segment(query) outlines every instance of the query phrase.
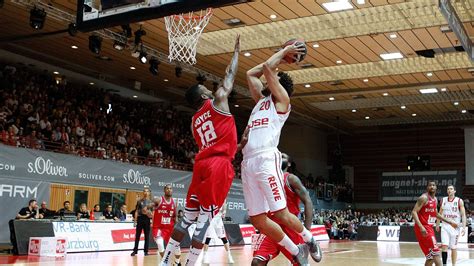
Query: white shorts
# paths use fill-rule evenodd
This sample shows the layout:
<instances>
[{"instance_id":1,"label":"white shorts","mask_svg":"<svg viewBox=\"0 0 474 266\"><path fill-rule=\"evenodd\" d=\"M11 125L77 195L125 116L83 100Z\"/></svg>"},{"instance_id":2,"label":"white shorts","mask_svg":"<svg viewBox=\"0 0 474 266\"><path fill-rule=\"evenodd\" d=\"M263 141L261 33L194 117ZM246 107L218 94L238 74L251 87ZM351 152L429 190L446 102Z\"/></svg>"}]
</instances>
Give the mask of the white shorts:
<instances>
[{"instance_id":1,"label":"white shorts","mask_svg":"<svg viewBox=\"0 0 474 266\"><path fill-rule=\"evenodd\" d=\"M460 229L454 229L451 225L444 223L443 223L441 227L441 242L443 246L448 246L450 250L451 249L456 249L460 232Z\"/></svg>"},{"instance_id":2,"label":"white shorts","mask_svg":"<svg viewBox=\"0 0 474 266\"><path fill-rule=\"evenodd\" d=\"M249 216L254 216L265 213L269 211L274 212L284 209L287 205L283 183L283 173L281 169L282 162L281 157L281 153L276 149L272 149L253 154L252 156L246 156L242 162L242 180L244 196Z\"/></svg>"},{"instance_id":3,"label":"white shorts","mask_svg":"<svg viewBox=\"0 0 474 266\"><path fill-rule=\"evenodd\" d=\"M218 216L214 217L210 224L210 225L206 232L205 238L221 238L219 239L226 237L226 234L222 218L219 214Z\"/></svg>"}]
</instances>

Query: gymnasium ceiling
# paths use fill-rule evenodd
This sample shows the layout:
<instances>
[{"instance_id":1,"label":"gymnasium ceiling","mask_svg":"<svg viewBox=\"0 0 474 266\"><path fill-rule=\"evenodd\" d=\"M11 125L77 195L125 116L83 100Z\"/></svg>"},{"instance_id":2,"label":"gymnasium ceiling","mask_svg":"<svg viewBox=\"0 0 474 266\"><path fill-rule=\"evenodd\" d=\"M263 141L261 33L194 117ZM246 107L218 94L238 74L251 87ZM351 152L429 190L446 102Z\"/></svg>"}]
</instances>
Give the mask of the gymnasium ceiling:
<instances>
[{"instance_id":1,"label":"gymnasium ceiling","mask_svg":"<svg viewBox=\"0 0 474 266\"><path fill-rule=\"evenodd\" d=\"M474 115L468 112L474 108L474 65L465 52L453 48L461 45L453 32L442 32L440 28L448 24L438 9L438 0L370 0L359 6L356 0L351 1L354 9L340 12L327 12L321 5L329 0L263 0L214 9L214 14L200 39L196 67L221 77L230 59L235 35L240 32L242 41L242 52L236 83L240 85L234 103L240 106L231 110L244 120L248 117L253 103L245 93L245 71L262 62L275 52L282 43L294 37L304 38L308 46L308 55L300 65L283 65L280 69L289 72L295 83L295 94L292 99L293 111L292 116L293 122L332 130L336 126L346 131L375 126L429 123L452 124L471 124L474 120ZM118 51L112 47L113 41L105 39L102 44L101 56L108 56L112 61L99 60L88 49L88 33L80 33L74 37L62 34L13 42L0 42L0 48L38 59L74 71L94 77L101 75L108 81L133 89L135 80L141 82L141 91L182 104L185 88L196 83L195 74L184 73L181 78L176 78L174 66L162 63L159 68L160 74L153 77L148 70L148 64L143 65L133 58L129 49ZM0 12L0 39L23 35L67 29L69 22L64 20L68 13L75 15L76 1L68 0L53 0L45 3L66 12L62 19L48 15L44 29L35 32L29 25L29 10L35 1L6 1ZM164 53L168 52L168 41L163 18L144 22L142 26L147 33L143 38L144 44ZM474 39L474 2L470 0L451 0L470 37ZM383 61L379 54L399 52L403 55L402 59ZM416 51L434 49L435 58L427 58L417 55ZM244 24L236 27L229 26L223 21L238 18ZM421 94L419 90L424 88L437 88L439 92L435 94ZM139 24L132 24L133 31L138 30ZM206 82L207 86L212 88L212 82ZM244 56L243 52L249 52L251 56ZM74 44L79 49L71 49Z\"/></svg>"}]
</instances>

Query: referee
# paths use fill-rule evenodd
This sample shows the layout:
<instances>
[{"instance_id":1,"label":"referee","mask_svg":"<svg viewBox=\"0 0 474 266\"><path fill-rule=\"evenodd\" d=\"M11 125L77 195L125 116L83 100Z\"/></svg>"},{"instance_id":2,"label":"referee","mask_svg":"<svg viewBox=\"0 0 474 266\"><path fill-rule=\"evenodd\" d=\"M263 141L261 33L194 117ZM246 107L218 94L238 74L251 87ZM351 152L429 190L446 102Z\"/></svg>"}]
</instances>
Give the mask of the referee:
<instances>
[{"instance_id":1,"label":"referee","mask_svg":"<svg viewBox=\"0 0 474 266\"><path fill-rule=\"evenodd\" d=\"M151 200L151 190L149 187L145 187L143 191L143 198L137 201L135 214L134 215L134 224L136 227L135 239L135 243L133 251L130 256L135 256L138 251L138 247L142 230L144 231L145 240L144 249L144 255L148 257L149 242L149 238L151 226L150 220L153 214L153 203Z\"/></svg>"}]
</instances>

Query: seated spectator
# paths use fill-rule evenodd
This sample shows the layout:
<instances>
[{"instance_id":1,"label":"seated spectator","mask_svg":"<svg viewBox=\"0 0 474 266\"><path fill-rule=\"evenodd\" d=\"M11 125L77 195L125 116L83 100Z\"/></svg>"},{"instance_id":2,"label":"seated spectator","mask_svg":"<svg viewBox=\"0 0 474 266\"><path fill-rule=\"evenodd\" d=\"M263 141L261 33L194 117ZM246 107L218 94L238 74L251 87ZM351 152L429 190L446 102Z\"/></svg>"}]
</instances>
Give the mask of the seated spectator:
<instances>
[{"instance_id":1,"label":"seated spectator","mask_svg":"<svg viewBox=\"0 0 474 266\"><path fill-rule=\"evenodd\" d=\"M63 204L63 209L62 207L59 211L58 209L58 215L62 217L66 215L72 215L76 214L71 210L71 205L70 201L65 201Z\"/></svg>"},{"instance_id":2,"label":"seated spectator","mask_svg":"<svg viewBox=\"0 0 474 266\"><path fill-rule=\"evenodd\" d=\"M112 211L112 205L108 204L110 205L107 205L106 210L103 211L103 215L106 220L112 220L114 219L114 215Z\"/></svg>"},{"instance_id":3,"label":"seated spectator","mask_svg":"<svg viewBox=\"0 0 474 266\"><path fill-rule=\"evenodd\" d=\"M87 211L87 205L85 203L81 203L79 211L76 214L78 220L83 219L89 219L91 218L91 214L90 213L88 209Z\"/></svg>"},{"instance_id":4,"label":"seated spectator","mask_svg":"<svg viewBox=\"0 0 474 266\"><path fill-rule=\"evenodd\" d=\"M127 206L124 204L122 204L119 210L116 211L114 215L114 220L119 221L124 221L126 220L127 212Z\"/></svg>"},{"instance_id":5,"label":"seated spectator","mask_svg":"<svg viewBox=\"0 0 474 266\"><path fill-rule=\"evenodd\" d=\"M95 204L94 207L93 211L96 212L100 212L100 205L99 204Z\"/></svg>"},{"instance_id":6,"label":"seated spectator","mask_svg":"<svg viewBox=\"0 0 474 266\"><path fill-rule=\"evenodd\" d=\"M39 214L37 202L35 199L31 199L29 202L27 207L22 208L19 212L16 217L16 219L39 219L43 218L43 216Z\"/></svg>"},{"instance_id":7,"label":"seated spectator","mask_svg":"<svg viewBox=\"0 0 474 266\"><path fill-rule=\"evenodd\" d=\"M45 201L44 200L41 204L41 208L39 210L39 214L40 214L44 217L42 218L47 218L53 216L55 213L56 212L48 209L47 210L47 205Z\"/></svg>"}]
</instances>

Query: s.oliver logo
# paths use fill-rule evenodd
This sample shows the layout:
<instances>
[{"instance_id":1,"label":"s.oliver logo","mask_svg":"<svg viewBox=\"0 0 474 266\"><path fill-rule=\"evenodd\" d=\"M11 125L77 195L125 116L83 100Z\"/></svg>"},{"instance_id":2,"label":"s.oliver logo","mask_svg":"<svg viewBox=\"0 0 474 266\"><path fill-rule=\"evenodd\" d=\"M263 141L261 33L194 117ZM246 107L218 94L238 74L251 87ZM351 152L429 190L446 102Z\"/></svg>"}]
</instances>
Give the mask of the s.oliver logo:
<instances>
[{"instance_id":1,"label":"s.oliver logo","mask_svg":"<svg viewBox=\"0 0 474 266\"><path fill-rule=\"evenodd\" d=\"M42 175L47 174L47 175L58 176L62 176L66 177L68 176L66 167L58 165L54 165L54 163L49 159L46 160L42 157L37 157L34 163L32 162L28 163L28 172L31 173Z\"/></svg>"},{"instance_id":2,"label":"s.oliver logo","mask_svg":"<svg viewBox=\"0 0 474 266\"><path fill-rule=\"evenodd\" d=\"M130 169L127 174L124 174L123 177L123 181L124 183L135 184L146 185L151 186L151 179L148 177L141 174L138 170L136 171L132 169Z\"/></svg>"}]
</instances>

